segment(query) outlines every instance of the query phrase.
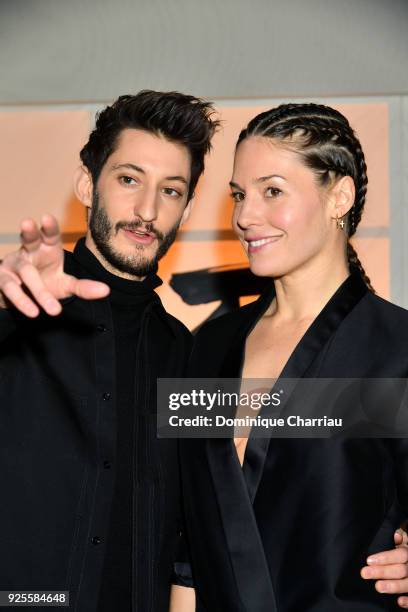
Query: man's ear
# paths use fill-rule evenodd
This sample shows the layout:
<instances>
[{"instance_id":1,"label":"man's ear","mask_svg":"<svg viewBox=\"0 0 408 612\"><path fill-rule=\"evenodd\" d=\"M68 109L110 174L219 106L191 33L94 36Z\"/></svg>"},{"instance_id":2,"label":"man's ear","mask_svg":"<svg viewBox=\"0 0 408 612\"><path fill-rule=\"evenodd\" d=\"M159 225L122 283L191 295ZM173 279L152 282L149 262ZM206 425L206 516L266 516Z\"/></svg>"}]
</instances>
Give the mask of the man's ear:
<instances>
[{"instance_id":1,"label":"man's ear","mask_svg":"<svg viewBox=\"0 0 408 612\"><path fill-rule=\"evenodd\" d=\"M333 218L340 218L347 214L353 205L355 200L355 187L353 179L349 176L343 176L333 186L330 191L329 199L331 207L331 213Z\"/></svg>"},{"instance_id":2,"label":"man's ear","mask_svg":"<svg viewBox=\"0 0 408 612\"><path fill-rule=\"evenodd\" d=\"M188 219L191 213L192 207L193 209L194 193L193 195L187 204L183 212L180 223L180 226L184 224Z\"/></svg>"},{"instance_id":3,"label":"man's ear","mask_svg":"<svg viewBox=\"0 0 408 612\"><path fill-rule=\"evenodd\" d=\"M88 170L82 165L77 168L77 169L74 175L74 188L75 194L79 201L87 207L90 208L92 207L93 194L93 184L91 176Z\"/></svg>"}]
</instances>

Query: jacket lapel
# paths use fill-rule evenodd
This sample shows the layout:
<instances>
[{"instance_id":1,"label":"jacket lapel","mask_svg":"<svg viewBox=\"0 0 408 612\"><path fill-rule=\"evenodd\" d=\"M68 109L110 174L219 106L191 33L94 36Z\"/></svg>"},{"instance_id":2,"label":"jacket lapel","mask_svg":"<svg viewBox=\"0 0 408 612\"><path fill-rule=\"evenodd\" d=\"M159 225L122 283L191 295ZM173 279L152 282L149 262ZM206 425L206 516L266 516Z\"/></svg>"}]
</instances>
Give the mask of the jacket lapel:
<instances>
[{"instance_id":1,"label":"jacket lapel","mask_svg":"<svg viewBox=\"0 0 408 612\"><path fill-rule=\"evenodd\" d=\"M240 599L244 609L253 612L277 612L274 592L269 571L247 487L232 439L209 439L207 443L207 454L209 465L213 480L230 558Z\"/></svg>"},{"instance_id":2,"label":"jacket lapel","mask_svg":"<svg viewBox=\"0 0 408 612\"><path fill-rule=\"evenodd\" d=\"M232 439L210 439L206 441L207 455L222 519L225 536L240 598L244 609L254 612L273 612L277 610L274 592L267 563L243 472ZM275 294L274 286L272 284L249 309L241 312L241 317L236 320L234 334L223 357L218 374L220 378L238 377L241 369L243 348L246 337L268 307Z\"/></svg>"},{"instance_id":3,"label":"jacket lapel","mask_svg":"<svg viewBox=\"0 0 408 612\"><path fill-rule=\"evenodd\" d=\"M292 353L279 378L276 382L275 387L279 388L279 380L285 378L296 379L304 377L317 377L320 363L324 355L324 350L332 336L345 318L359 302L368 290L359 273L354 272L343 283L329 301L308 329ZM272 438L258 438L250 437L247 445L243 470L251 501L253 504L262 475L265 461Z\"/></svg>"}]
</instances>

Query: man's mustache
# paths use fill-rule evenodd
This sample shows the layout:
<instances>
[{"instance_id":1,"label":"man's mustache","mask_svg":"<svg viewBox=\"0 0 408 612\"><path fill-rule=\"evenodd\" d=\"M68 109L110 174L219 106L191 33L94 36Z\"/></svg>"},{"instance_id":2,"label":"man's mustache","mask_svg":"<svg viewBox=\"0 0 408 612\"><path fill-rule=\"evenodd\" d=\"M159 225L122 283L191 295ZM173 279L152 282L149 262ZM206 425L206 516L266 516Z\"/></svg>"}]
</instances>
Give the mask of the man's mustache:
<instances>
[{"instance_id":1,"label":"man's mustache","mask_svg":"<svg viewBox=\"0 0 408 612\"><path fill-rule=\"evenodd\" d=\"M121 229L128 229L134 231L138 229L141 229L146 232L155 235L158 240L162 241L164 238L164 234L154 227L153 223L145 223L141 220L135 220L131 222L121 221L115 224L116 233Z\"/></svg>"}]
</instances>

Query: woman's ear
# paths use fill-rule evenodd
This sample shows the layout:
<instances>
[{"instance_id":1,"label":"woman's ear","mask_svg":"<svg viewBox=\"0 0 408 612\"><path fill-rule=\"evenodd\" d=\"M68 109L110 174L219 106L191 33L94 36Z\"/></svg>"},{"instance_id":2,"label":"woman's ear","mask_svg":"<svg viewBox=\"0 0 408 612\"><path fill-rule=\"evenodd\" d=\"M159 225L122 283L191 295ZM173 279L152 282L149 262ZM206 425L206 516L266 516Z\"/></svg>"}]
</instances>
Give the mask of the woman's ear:
<instances>
[{"instance_id":1,"label":"woman's ear","mask_svg":"<svg viewBox=\"0 0 408 612\"><path fill-rule=\"evenodd\" d=\"M332 208L331 212L332 218L340 218L346 215L353 206L355 199L355 189L354 180L349 176L344 176L339 179L332 187L330 191L329 201Z\"/></svg>"},{"instance_id":2,"label":"woman's ear","mask_svg":"<svg viewBox=\"0 0 408 612\"><path fill-rule=\"evenodd\" d=\"M92 208L93 192L93 184L91 176L88 170L82 165L77 168L77 169L74 175L74 188L75 194L79 201L88 208Z\"/></svg>"}]
</instances>

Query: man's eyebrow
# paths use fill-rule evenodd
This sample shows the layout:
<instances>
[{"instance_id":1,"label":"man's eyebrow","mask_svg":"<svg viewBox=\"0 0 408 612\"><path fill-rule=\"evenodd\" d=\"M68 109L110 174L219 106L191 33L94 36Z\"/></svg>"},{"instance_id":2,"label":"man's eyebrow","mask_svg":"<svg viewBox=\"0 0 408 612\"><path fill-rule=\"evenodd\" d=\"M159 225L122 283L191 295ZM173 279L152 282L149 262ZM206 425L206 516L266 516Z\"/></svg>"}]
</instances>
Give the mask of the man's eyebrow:
<instances>
[{"instance_id":1,"label":"man's eyebrow","mask_svg":"<svg viewBox=\"0 0 408 612\"><path fill-rule=\"evenodd\" d=\"M134 164L130 163L126 163L122 164L115 164L112 166L112 170L125 169L131 169L138 172L145 174L145 170L142 168Z\"/></svg>"},{"instance_id":2,"label":"man's eyebrow","mask_svg":"<svg viewBox=\"0 0 408 612\"><path fill-rule=\"evenodd\" d=\"M185 184L186 185L188 185L188 181L182 176L169 176L164 180L175 181L179 181Z\"/></svg>"},{"instance_id":3,"label":"man's eyebrow","mask_svg":"<svg viewBox=\"0 0 408 612\"><path fill-rule=\"evenodd\" d=\"M112 166L112 170L125 169L131 169L138 172L145 174L146 174L145 170L141 167L131 163L126 163L122 164L116 164ZM185 184L186 185L188 185L188 182L186 178L180 175L175 175L177 176L171 176L165 177L165 180L174 181L179 181Z\"/></svg>"}]
</instances>

